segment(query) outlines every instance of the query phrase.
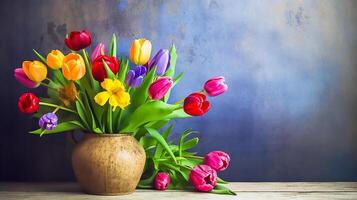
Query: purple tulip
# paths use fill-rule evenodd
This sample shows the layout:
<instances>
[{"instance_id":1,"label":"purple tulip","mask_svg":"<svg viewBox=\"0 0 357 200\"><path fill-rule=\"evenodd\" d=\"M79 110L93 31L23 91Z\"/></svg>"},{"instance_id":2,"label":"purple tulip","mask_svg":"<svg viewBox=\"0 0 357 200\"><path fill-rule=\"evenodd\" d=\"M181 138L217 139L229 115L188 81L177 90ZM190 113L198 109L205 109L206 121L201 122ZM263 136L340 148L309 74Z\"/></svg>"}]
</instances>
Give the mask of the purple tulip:
<instances>
[{"instance_id":1,"label":"purple tulip","mask_svg":"<svg viewBox=\"0 0 357 200\"><path fill-rule=\"evenodd\" d=\"M57 126L58 122L58 118L55 113L46 113L48 114L44 114L39 120L39 125L42 129L51 130L52 130Z\"/></svg>"},{"instance_id":2,"label":"purple tulip","mask_svg":"<svg viewBox=\"0 0 357 200\"><path fill-rule=\"evenodd\" d=\"M216 171L209 166L207 165L196 165L191 171L189 175L190 182L191 182L194 187L197 191L207 192L213 189L215 186L217 182L217 175Z\"/></svg>"},{"instance_id":3,"label":"purple tulip","mask_svg":"<svg viewBox=\"0 0 357 200\"><path fill-rule=\"evenodd\" d=\"M40 84L41 83L37 83L29 79L25 73L22 68L16 68L14 71L14 75L16 80L26 87L29 88L35 88L39 86Z\"/></svg>"},{"instance_id":4,"label":"purple tulip","mask_svg":"<svg viewBox=\"0 0 357 200\"><path fill-rule=\"evenodd\" d=\"M163 190L167 189L167 188L170 183L170 177L167 173L163 172L159 172L156 176L154 183L155 188L158 190Z\"/></svg>"},{"instance_id":5,"label":"purple tulip","mask_svg":"<svg viewBox=\"0 0 357 200\"><path fill-rule=\"evenodd\" d=\"M204 159L204 163L212 168L217 171L222 171L226 169L229 165L230 160L230 156L226 153L221 151L212 151L206 155Z\"/></svg>"},{"instance_id":6,"label":"purple tulip","mask_svg":"<svg viewBox=\"0 0 357 200\"><path fill-rule=\"evenodd\" d=\"M217 76L208 80L204 85L204 89L207 94L208 95L212 97L217 96L223 93L228 89L228 85L224 83L225 79L223 76Z\"/></svg>"},{"instance_id":7,"label":"purple tulip","mask_svg":"<svg viewBox=\"0 0 357 200\"><path fill-rule=\"evenodd\" d=\"M103 55L105 55L106 49L105 50L105 45L103 43L99 43L94 50L91 55L91 58L92 64L96 58L103 53Z\"/></svg>"},{"instance_id":8,"label":"purple tulip","mask_svg":"<svg viewBox=\"0 0 357 200\"><path fill-rule=\"evenodd\" d=\"M173 81L171 77L169 77L163 76L165 77L160 77L150 85L148 90L149 96L151 99L155 100L159 100L163 98L172 87L173 85Z\"/></svg>"},{"instance_id":9,"label":"purple tulip","mask_svg":"<svg viewBox=\"0 0 357 200\"><path fill-rule=\"evenodd\" d=\"M170 66L170 55L169 50L165 49L160 49L157 53L153 58L149 60L148 65L148 69L150 70L155 66L157 66L156 71L156 75L161 76L163 76Z\"/></svg>"},{"instance_id":10,"label":"purple tulip","mask_svg":"<svg viewBox=\"0 0 357 200\"><path fill-rule=\"evenodd\" d=\"M126 76L125 83L129 86L133 88L136 88L140 86L141 85L146 74L146 67L142 66L138 66L128 72Z\"/></svg>"}]
</instances>

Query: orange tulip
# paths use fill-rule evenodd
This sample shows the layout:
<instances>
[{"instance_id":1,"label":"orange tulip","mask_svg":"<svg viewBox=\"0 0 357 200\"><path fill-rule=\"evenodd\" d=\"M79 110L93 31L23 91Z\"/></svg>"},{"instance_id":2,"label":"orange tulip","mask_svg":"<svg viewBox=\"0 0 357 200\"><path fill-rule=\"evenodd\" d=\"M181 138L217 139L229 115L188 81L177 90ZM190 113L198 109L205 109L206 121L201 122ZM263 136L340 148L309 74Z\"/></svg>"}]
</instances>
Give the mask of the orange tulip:
<instances>
[{"instance_id":1,"label":"orange tulip","mask_svg":"<svg viewBox=\"0 0 357 200\"><path fill-rule=\"evenodd\" d=\"M85 74L86 72L85 64L83 59L79 54L75 53L69 53L68 56L67 54L63 60L63 63L62 72L64 76L67 80L73 80L73 81L81 79Z\"/></svg>"}]
</instances>

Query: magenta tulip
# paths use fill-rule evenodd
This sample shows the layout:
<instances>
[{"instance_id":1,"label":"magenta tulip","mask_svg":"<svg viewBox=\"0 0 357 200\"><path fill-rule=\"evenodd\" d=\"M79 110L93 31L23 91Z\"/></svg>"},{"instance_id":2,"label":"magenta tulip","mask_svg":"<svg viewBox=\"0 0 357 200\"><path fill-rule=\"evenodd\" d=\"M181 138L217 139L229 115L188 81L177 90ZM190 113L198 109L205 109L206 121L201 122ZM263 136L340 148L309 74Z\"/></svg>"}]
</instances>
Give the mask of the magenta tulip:
<instances>
[{"instance_id":1,"label":"magenta tulip","mask_svg":"<svg viewBox=\"0 0 357 200\"><path fill-rule=\"evenodd\" d=\"M228 85L224 83L225 79L223 76L218 76L210 79L205 83L204 88L204 89L207 94L208 95L214 97L212 96L217 96L223 93L228 89Z\"/></svg>"},{"instance_id":2,"label":"magenta tulip","mask_svg":"<svg viewBox=\"0 0 357 200\"><path fill-rule=\"evenodd\" d=\"M105 45L103 43L99 43L94 50L91 55L91 59L92 63L93 63L95 59L99 56L103 54L104 56L106 51L105 49Z\"/></svg>"},{"instance_id":3,"label":"magenta tulip","mask_svg":"<svg viewBox=\"0 0 357 200\"><path fill-rule=\"evenodd\" d=\"M173 85L173 83L172 78L168 77L160 77L150 85L148 92L149 93L149 97L154 100L159 100L163 98L171 88Z\"/></svg>"},{"instance_id":4,"label":"magenta tulip","mask_svg":"<svg viewBox=\"0 0 357 200\"><path fill-rule=\"evenodd\" d=\"M222 171L226 169L229 165L230 160L230 156L224 152L220 151L212 151L206 155L204 159L204 163L212 168L217 171Z\"/></svg>"},{"instance_id":5,"label":"magenta tulip","mask_svg":"<svg viewBox=\"0 0 357 200\"><path fill-rule=\"evenodd\" d=\"M159 172L156 176L154 183L155 188L158 190L163 190L167 189L167 188L170 183L170 178L168 174L164 172Z\"/></svg>"},{"instance_id":6,"label":"magenta tulip","mask_svg":"<svg viewBox=\"0 0 357 200\"><path fill-rule=\"evenodd\" d=\"M14 71L14 75L16 80L26 87L29 88L35 88L39 86L41 84L36 82L35 82L29 79L25 73L22 68L16 68Z\"/></svg>"},{"instance_id":7,"label":"magenta tulip","mask_svg":"<svg viewBox=\"0 0 357 200\"><path fill-rule=\"evenodd\" d=\"M217 175L216 171L209 166L207 165L196 165L191 171L189 175L190 182L191 182L194 187L197 191L207 192L212 190L215 186L217 182Z\"/></svg>"}]
</instances>

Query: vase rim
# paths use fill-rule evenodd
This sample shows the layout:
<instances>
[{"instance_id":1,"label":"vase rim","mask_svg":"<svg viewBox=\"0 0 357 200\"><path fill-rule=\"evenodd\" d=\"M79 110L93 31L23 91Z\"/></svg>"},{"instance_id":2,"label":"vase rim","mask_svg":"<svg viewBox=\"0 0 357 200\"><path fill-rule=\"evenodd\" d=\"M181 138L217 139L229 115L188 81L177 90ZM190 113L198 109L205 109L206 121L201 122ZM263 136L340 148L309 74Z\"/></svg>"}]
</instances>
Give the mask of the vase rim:
<instances>
[{"instance_id":1,"label":"vase rim","mask_svg":"<svg viewBox=\"0 0 357 200\"><path fill-rule=\"evenodd\" d=\"M131 133L98 133L86 132L82 132L86 135L90 136L105 137L118 137L133 136L133 134Z\"/></svg>"}]
</instances>

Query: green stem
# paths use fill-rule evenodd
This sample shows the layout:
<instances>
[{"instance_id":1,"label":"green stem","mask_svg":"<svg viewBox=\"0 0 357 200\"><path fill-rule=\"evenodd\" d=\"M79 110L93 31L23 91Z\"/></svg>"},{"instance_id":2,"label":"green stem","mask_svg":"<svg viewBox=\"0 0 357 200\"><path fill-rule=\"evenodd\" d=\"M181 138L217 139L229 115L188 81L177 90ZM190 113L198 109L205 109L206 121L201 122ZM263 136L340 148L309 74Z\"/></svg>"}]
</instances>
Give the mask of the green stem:
<instances>
[{"instance_id":1,"label":"green stem","mask_svg":"<svg viewBox=\"0 0 357 200\"><path fill-rule=\"evenodd\" d=\"M54 104L42 102L40 102L39 105L47 106L52 107L53 107L66 111L71 112L77 114L77 112L75 111L62 106L59 106Z\"/></svg>"},{"instance_id":2,"label":"green stem","mask_svg":"<svg viewBox=\"0 0 357 200\"><path fill-rule=\"evenodd\" d=\"M118 120L118 124L117 129L119 131L121 124L121 122L124 111L125 110L121 109L120 112Z\"/></svg>"},{"instance_id":3,"label":"green stem","mask_svg":"<svg viewBox=\"0 0 357 200\"><path fill-rule=\"evenodd\" d=\"M175 104L182 104L180 103L184 102L185 98L183 98L174 103Z\"/></svg>"},{"instance_id":4,"label":"green stem","mask_svg":"<svg viewBox=\"0 0 357 200\"><path fill-rule=\"evenodd\" d=\"M55 113L61 108L58 107L51 113Z\"/></svg>"},{"instance_id":5,"label":"green stem","mask_svg":"<svg viewBox=\"0 0 357 200\"><path fill-rule=\"evenodd\" d=\"M48 84L41 82L40 81L40 85L44 86L50 89L52 89L56 91L59 89L53 87Z\"/></svg>"}]
</instances>

